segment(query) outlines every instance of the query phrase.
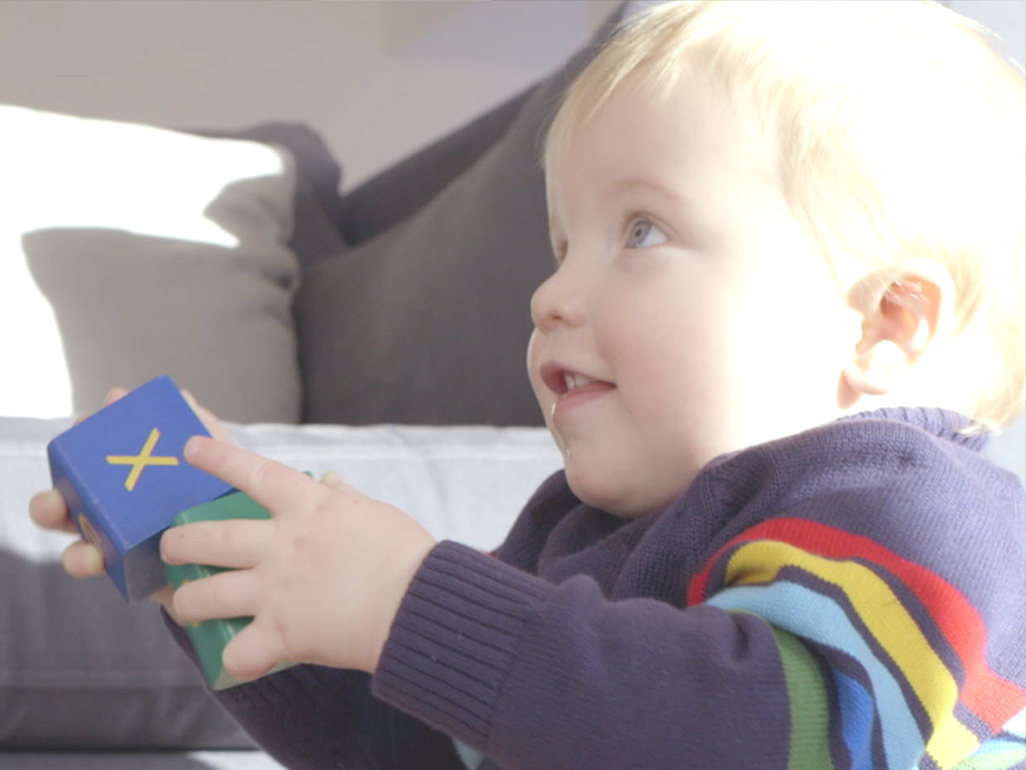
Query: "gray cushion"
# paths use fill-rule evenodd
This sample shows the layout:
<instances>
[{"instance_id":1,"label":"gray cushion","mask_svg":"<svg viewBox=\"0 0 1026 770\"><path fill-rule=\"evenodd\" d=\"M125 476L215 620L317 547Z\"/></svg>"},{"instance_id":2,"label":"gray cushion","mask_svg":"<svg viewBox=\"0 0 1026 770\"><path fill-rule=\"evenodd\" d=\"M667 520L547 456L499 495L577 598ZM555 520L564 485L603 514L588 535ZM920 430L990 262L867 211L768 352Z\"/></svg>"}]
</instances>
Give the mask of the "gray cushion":
<instances>
[{"instance_id":1,"label":"gray cushion","mask_svg":"<svg viewBox=\"0 0 1026 770\"><path fill-rule=\"evenodd\" d=\"M525 102L535 89L531 87L463 127L439 140L427 148L391 166L347 194L339 205L339 226L348 244L355 245L367 241L404 220L428 204L445 187L464 172L505 135L522 110ZM300 256L304 270L312 266L313 260Z\"/></svg>"},{"instance_id":2,"label":"gray cushion","mask_svg":"<svg viewBox=\"0 0 1026 770\"><path fill-rule=\"evenodd\" d=\"M165 372L224 417L241 421L298 421L301 396L291 302L300 267L286 244L292 227L295 169L289 152L256 142L201 137L154 127L0 105L0 169L0 325L19 332L0 336L0 358L8 370L33 373L0 381L0 415L54 417L95 409L111 385L134 386Z\"/></svg>"},{"instance_id":3,"label":"gray cushion","mask_svg":"<svg viewBox=\"0 0 1026 770\"><path fill-rule=\"evenodd\" d=\"M619 10L582 51L553 75L461 133L460 142L443 141L343 199L343 229L352 247L332 257L304 267L295 306L304 392L304 421L360 425L374 423L539 425L543 422L526 377L525 352L531 329L529 301L534 289L553 271L538 145L567 85L585 65L610 32ZM363 225L360 212L377 212L369 225Z\"/></svg>"},{"instance_id":4,"label":"gray cushion","mask_svg":"<svg viewBox=\"0 0 1026 770\"><path fill-rule=\"evenodd\" d=\"M345 248L347 243L341 232L342 218L342 200L339 193L342 177L342 170L321 136L305 124L285 121L272 121L237 130L190 129L190 133L215 138L245 140L256 142L287 150L295 168L295 189L292 204L292 225L287 244L301 266L310 265Z\"/></svg>"}]
</instances>

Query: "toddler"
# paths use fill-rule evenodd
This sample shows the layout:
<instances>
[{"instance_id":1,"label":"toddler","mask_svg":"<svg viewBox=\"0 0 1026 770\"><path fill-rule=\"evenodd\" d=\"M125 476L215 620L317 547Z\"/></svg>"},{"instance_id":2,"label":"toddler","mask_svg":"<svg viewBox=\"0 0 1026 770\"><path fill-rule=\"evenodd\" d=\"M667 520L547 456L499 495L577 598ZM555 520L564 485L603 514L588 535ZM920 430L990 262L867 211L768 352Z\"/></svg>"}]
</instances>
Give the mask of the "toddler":
<instances>
[{"instance_id":1,"label":"toddler","mask_svg":"<svg viewBox=\"0 0 1026 770\"><path fill-rule=\"evenodd\" d=\"M939 6L918 2L731 2L668 3L645 11L626 24L569 89L547 136L544 158L555 272L533 296L529 378L566 464L529 501L505 542L492 555L433 539L407 515L331 478L318 481L218 440L193 438L186 460L250 494L273 513L270 521L205 522L169 530L161 540L164 559L235 568L162 597L176 622L255 616L223 653L226 668L250 683L215 695L272 755L294 768L671 769L1022 768L1026 650L1023 485L978 454L987 431L1011 421L1024 407L1024 78L970 24ZM43 526L69 526L60 496L46 491L32 502L32 515ZM96 550L78 542L64 557L71 574L96 574ZM308 664L259 678L284 659Z\"/></svg>"}]
</instances>

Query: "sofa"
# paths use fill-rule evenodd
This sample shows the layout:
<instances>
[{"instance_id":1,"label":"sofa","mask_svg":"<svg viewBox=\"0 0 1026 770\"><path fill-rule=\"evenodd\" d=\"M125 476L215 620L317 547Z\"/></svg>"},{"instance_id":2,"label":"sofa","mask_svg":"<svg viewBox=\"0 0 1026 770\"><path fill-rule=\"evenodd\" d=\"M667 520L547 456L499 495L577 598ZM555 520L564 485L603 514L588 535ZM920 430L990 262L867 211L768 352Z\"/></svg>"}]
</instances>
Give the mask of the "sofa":
<instances>
[{"instance_id":1,"label":"sofa","mask_svg":"<svg viewBox=\"0 0 1026 770\"><path fill-rule=\"evenodd\" d=\"M110 385L134 386L165 372L226 420L238 444L316 475L331 469L366 492L409 511L437 537L494 548L534 487L561 464L559 454L543 426L526 378L523 355L531 328L528 297L552 269L538 141L569 80L581 69L622 12L621 8L589 44L550 77L343 195L341 166L311 126L271 122L233 133L190 127L175 131L0 105L0 323L0 577L0 766L36 770L266 770L276 767L209 697L198 673L166 633L155 605L125 603L107 580L73 581L60 568L60 554L70 538L34 529L26 516L29 495L49 485L44 446L79 414L96 408ZM997 461L1026 476L1022 423L991 441L987 450Z\"/></svg>"},{"instance_id":2,"label":"sofa","mask_svg":"<svg viewBox=\"0 0 1026 770\"><path fill-rule=\"evenodd\" d=\"M0 768L190 770L276 768L208 695L198 672L167 634L155 605L126 603L107 580L76 581L63 574L59 557L71 537L39 531L26 517L30 494L49 486L45 445L79 414L95 410L112 384L132 387L166 373L227 421L237 443L315 475L332 469L364 491L409 511L433 534L486 549L497 546L529 493L561 464L530 391L525 365L530 293L552 270L538 143L566 85L608 30L609 26L553 75L342 195L342 167L313 128L296 123L272 122L229 133L194 127L171 130L0 105L0 323L0 357L5 367L0 386Z\"/></svg>"}]
</instances>

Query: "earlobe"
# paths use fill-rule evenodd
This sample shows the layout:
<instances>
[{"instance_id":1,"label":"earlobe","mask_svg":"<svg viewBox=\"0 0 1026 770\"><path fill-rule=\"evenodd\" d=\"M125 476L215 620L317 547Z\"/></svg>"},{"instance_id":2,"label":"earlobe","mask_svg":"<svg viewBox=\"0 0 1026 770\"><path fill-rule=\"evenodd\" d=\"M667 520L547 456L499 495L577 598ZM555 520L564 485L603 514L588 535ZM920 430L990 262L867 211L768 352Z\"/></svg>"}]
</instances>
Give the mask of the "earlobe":
<instances>
[{"instance_id":1,"label":"earlobe","mask_svg":"<svg viewBox=\"0 0 1026 770\"><path fill-rule=\"evenodd\" d=\"M899 272L882 281L879 274L867 276L852 293L861 298L859 309L863 316L862 334L850 363L844 368L843 378L849 392L847 400L853 403L862 395L882 395L893 392L911 375L938 337L947 334L953 313L954 285L947 269L939 263L929 259L914 259L901 264ZM882 287L867 291L867 286Z\"/></svg>"},{"instance_id":2,"label":"earlobe","mask_svg":"<svg viewBox=\"0 0 1026 770\"><path fill-rule=\"evenodd\" d=\"M909 361L901 347L889 340L883 339L876 342L862 352L858 352L843 372L844 381L854 393L848 398L853 404L860 395L884 395L894 390L908 370Z\"/></svg>"}]
</instances>

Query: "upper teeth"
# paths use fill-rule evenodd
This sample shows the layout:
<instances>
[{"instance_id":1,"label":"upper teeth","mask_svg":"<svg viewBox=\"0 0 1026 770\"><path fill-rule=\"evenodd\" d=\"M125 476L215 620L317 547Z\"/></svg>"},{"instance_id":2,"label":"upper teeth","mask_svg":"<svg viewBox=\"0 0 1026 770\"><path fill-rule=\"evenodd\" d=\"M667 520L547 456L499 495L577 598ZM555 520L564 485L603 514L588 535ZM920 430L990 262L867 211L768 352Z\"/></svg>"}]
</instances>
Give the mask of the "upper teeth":
<instances>
[{"instance_id":1,"label":"upper teeth","mask_svg":"<svg viewBox=\"0 0 1026 770\"><path fill-rule=\"evenodd\" d=\"M574 373L564 372L564 382L567 393L590 382L591 380L583 375Z\"/></svg>"}]
</instances>

